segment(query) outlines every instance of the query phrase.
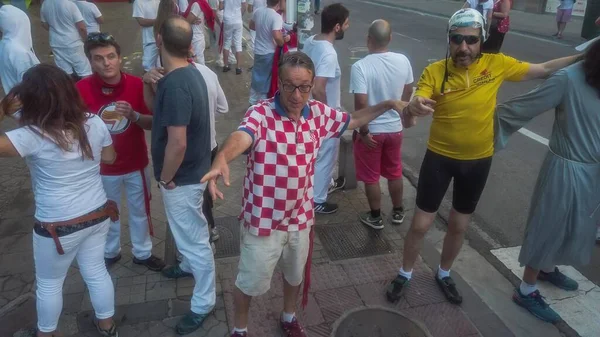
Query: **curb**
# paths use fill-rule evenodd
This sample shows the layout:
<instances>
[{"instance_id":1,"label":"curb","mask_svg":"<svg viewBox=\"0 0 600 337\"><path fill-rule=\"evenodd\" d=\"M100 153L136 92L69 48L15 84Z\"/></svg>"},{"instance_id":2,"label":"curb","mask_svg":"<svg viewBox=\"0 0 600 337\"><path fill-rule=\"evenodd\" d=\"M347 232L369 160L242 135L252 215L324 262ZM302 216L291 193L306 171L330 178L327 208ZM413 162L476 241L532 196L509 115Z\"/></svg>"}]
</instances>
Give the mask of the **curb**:
<instances>
[{"instance_id":1,"label":"curb","mask_svg":"<svg viewBox=\"0 0 600 337\"><path fill-rule=\"evenodd\" d=\"M514 286L517 287L521 284L521 279L515 275L494 255L490 252L493 247L474 229L473 223L486 223L483 219L475 214L473 214L471 223L464 238L468 239L468 244L474 249L503 276ZM416 189L418 185L419 175L414 169L403 163L403 175L411 184ZM581 337L576 331L565 322L562 321L554 324L554 325L563 336L568 337ZM430 243L425 240L423 250L434 251L437 255L437 250ZM436 218L447 227L449 220L438 212ZM439 209L442 209L451 207L451 202L445 197ZM431 261L427 261L423 255L427 255L423 252L421 255L425 261L424 261L430 268L434 269L438 266Z\"/></svg>"}]
</instances>

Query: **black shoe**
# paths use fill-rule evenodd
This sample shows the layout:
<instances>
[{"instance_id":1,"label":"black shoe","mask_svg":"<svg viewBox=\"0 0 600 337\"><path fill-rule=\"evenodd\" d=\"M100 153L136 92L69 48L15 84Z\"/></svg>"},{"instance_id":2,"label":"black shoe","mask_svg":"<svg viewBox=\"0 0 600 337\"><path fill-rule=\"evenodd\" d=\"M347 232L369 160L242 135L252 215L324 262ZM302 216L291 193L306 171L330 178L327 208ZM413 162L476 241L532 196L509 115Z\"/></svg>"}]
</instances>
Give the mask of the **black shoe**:
<instances>
[{"instance_id":1,"label":"black shoe","mask_svg":"<svg viewBox=\"0 0 600 337\"><path fill-rule=\"evenodd\" d=\"M236 68L236 75L238 75L242 74L242 69L240 68Z\"/></svg>"},{"instance_id":2,"label":"black shoe","mask_svg":"<svg viewBox=\"0 0 600 337\"><path fill-rule=\"evenodd\" d=\"M159 258L155 256L151 255L148 259L142 260L140 260L134 257L133 262L133 263L138 265L142 265L148 268L149 270L158 272L164 269L165 265L164 261Z\"/></svg>"},{"instance_id":3,"label":"black shoe","mask_svg":"<svg viewBox=\"0 0 600 337\"><path fill-rule=\"evenodd\" d=\"M463 300L461 295L457 288L455 283L451 277L445 277L441 280L437 275L437 271L435 278L438 285L448 300L450 302L454 304L461 304Z\"/></svg>"},{"instance_id":4,"label":"black shoe","mask_svg":"<svg viewBox=\"0 0 600 337\"><path fill-rule=\"evenodd\" d=\"M223 69L224 74L225 72L229 72L231 70L230 66L224 66Z\"/></svg>"},{"instance_id":5,"label":"black shoe","mask_svg":"<svg viewBox=\"0 0 600 337\"><path fill-rule=\"evenodd\" d=\"M116 328L116 325L113 323L110 329L106 330L102 329L96 319L94 319L94 325L95 325L98 332L101 336L110 337L118 337L119 335Z\"/></svg>"},{"instance_id":6,"label":"black shoe","mask_svg":"<svg viewBox=\"0 0 600 337\"><path fill-rule=\"evenodd\" d=\"M314 206L315 213L320 214L332 214L338 211L338 205L336 204L330 204L326 202L325 203L315 204L315 208Z\"/></svg>"},{"instance_id":7,"label":"black shoe","mask_svg":"<svg viewBox=\"0 0 600 337\"><path fill-rule=\"evenodd\" d=\"M335 180L333 184L328 188L328 194L331 194L335 192L344 188L346 183L346 181L345 177L339 177L339 178Z\"/></svg>"},{"instance_id":8,"label":"black shoe","mask_svg":"<svg viewBox=\"0 0 600 337\"><path fill-rule=\"evenodd\" d=\"M112 258L105 258L105 263L107 268L108 268L116 263L122 259L122 255L119 253L118 255Z\"/></svg>"},{"instance_id":9,"label":"black shoe","mask_svg":"<svg viewBox=\"0 0 600 337\"><path fill-rule=\"evenodd\" d=\"M190 311L182 317L176 326L176 330L177 334L182 335L189 334L197 330L202 327L202 325L205 320L211 313L205 314L197 314Z\"/></svg>"},{"instance_id":10,"label":"black shoe","mask_svg":"<svg viewBox=\"0 0 600 337\"><path fill-rule=\"evenodd\" d=\"M405 291L409 284L410 280L405 277L399 274L391 283L388 287L386 291L386 296L388 300L393 303L398 301L403 295Z\"/></svg>"},{"instance_id":11,"label":"black shoe","mask_svg":"<svg viewBox=\"0 0 600 337\"><path fill-rule=\"evenodd\" d=\"M162 275L170 279L177 279L185 277L193 277L193 274L191 273L186 272L181 269L179 265L175 265L168 268L163 269L162 271Z\"/></svg>"}]
</instances>

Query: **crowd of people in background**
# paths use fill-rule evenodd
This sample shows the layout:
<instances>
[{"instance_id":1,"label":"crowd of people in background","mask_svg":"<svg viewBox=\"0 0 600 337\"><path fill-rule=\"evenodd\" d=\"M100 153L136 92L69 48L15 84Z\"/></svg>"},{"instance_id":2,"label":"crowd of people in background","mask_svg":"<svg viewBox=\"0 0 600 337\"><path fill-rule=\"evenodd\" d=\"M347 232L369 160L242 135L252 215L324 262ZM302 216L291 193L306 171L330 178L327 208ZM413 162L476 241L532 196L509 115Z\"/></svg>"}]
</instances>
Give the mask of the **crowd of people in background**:
<instances>
[{"instance_id":1,"label":"crowd of people in background","mask_svg":"<svg viewBox=\"0 0 600 337\"><path fill-rule=\"evenodd\" d=\"M216 182L221 178L229 186L229 163L244 153L247 159L240 218L241 253L234 291L235 313L231 337L247 337L251 299L269 291L274 270L280 259L284 282L280 326L286 337L307 336L295 313L301 290L303 306L307 301L316 214L334 214L339 208L326 200L330 192L343 188L344 178L332 179L341 135L352 129L357 180L363 182L370 210L357 219L376 231L385 228L379 182L382 175L387 180L392 204L388 219L394 226L404 223L402 145L404 129L414 126L421 117L433 116L427 148L419 176L415 213L405 241L402 267L385 291L389 301L398 302L409 286L423 239L432 224L449 185L453 181L452 205L439 266L433 277L450 303L460 304L463 298L450 272L488 179L494 153L505 147L509 137L534 117L553 107L557 113L548 151L534 192L519 262L526 266L521 285L514 290L513 301L539 318L554 323L561 318L544 300L535 284L541 279L565 290L577 290L578 283L562 273L556 264L588 264L600 215L600 144L595 132L600 126L600 42L592 43L585 53L533 65L498 52L509 26L510 0L470 1L451 17L446 28L447 58L426 66L413 91L414 74L408 57L391 51L392 27L386 20L374 20L365 34L369 55L352 65L349 91L354 97L354 113L345 112L341 103L341 71L335 46L350 26L350 11L341 3L330 4L321 10L321 32L307 39L299 52L294 27L283 23L285 0L253 1L248 8L245 0L224 0L214 4L204 0L135 0L132 12L142 31L144 77L123 72L121 48L115 37L98 29L103 17L96 7L67 0L44 0L41 11L42 26L49 31L56 66L40 63L33 50L30 21L23 11L11 5L0 6L0 79L7 95L0 103L0 122L5 116L15 118L20 126L0 137L0 156L23 157L30 170L36 206L33 239L39 337L55 337L62 306L62 287L72 261L76 258L91 297L97 330L104 336L118 337L114 319L114 289L107 267L121 259L121 187L125 192L134 263L173 279L193 277L196 281L189 310L174 327L179 335L198 330L216 306L215 267L212 242L218 238L211 209L213 199L224 197ZM216 141L215 114L228 112L227 98L216 73L204 64L206 31L223 56L222 72L230 71L231 52L235 52L236 74L242 74L242 16L246 10L252 12L254 66L251 75L250 105L239 126L220 147ZM153 254L150 183L158 182L168 223L182 258L178 265L168 266ZM547 78L540 87L497 106L497 92L505 81L519 82ZM150 160L143 130L151 130Z\"/></svg>"}]
</instances>

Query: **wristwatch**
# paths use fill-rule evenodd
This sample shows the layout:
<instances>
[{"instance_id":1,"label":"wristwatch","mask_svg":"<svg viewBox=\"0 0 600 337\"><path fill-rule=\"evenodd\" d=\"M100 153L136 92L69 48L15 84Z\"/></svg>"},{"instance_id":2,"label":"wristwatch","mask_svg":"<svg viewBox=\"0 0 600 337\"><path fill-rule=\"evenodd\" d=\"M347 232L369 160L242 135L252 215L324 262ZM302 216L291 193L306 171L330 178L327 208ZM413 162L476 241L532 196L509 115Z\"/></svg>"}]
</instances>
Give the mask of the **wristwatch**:
<instances>
[{"instance_id":1,"label":"wristwatch","mask_svg":"<svg viewBox=\"0 0 600 337\"><path fill-rule=\"evenodd\" d=\"M171 180L167 182L163 180L160 180L159 182L160 186L164 187L162 188L167 188L167 186L174 180Z\"/></svg>"}]
</instances>

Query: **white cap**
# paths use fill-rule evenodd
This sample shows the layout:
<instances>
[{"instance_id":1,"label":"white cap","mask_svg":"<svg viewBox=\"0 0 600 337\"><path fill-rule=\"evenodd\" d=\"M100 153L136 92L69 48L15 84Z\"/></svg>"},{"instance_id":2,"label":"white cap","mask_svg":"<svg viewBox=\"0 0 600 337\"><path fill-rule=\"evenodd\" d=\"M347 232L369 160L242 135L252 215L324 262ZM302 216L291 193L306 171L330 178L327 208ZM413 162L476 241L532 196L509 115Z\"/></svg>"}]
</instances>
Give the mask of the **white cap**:
<instances>
[{"instance_id":1,"label":"white cap","mask_svg":"<svg viewBox=\"0 0 600 337\"><path fill-rule=\"evenodd\" d=\"M466 8L458 11L450 18L448 25L448 33L459 28L468 27L476 28L480 28L482 33L484 41L487 37L485 29L485 22L483 17L481 13L474 9L470 8Z\"/></svg>"}]
</instances>

